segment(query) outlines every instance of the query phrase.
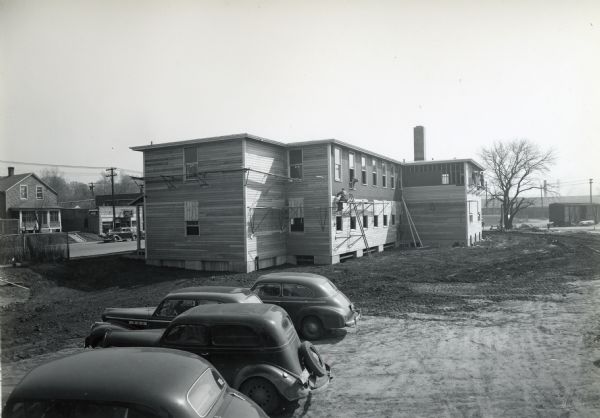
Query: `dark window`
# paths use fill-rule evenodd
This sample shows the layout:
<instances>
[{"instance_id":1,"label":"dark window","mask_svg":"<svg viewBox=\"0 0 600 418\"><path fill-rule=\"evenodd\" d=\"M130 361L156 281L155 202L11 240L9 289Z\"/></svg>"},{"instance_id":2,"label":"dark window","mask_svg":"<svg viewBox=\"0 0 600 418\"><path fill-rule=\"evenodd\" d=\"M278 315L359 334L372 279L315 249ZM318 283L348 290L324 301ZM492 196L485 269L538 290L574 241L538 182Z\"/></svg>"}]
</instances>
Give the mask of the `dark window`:
<instances>
[{"instance_id":1,"label":"dark window","mask_svg":"<svg viewBox=\"0 0 600 418\"><path fill-rule=\"evenodd\" d=\"M395 225L395 214L392 214L391 217L391 224L394 225Z\"/></svg>"},{"instance_id":2,"label":"dark window","mask_svg":"<svg viewBox=\"0 0 600 418\"><path fill-rule=\"evenodd\" d=\"M355 216L351 216L350 219L350 228L351 230L355 230L356 228L356 218Z\"/></svg>"},{"instance_id":3,"label":"dark window","mask_svg":"<svg viewBox=\"0 0 600 418\"><path fill-rule=\"evenodd\" d=\"M338 231L342 231L343 229L343 221L341 216L336 216L336 230Z\"/></svg>"},{"instance_id":4,"label":"dark window","mask_svg":"<svg viewBox=\"0 0 600 418\"><path fill-rule=\"evenodd\" d=\"M365 156L361 156L361 177L362 183L363 185L367 185L367 169L366 158Z\"/></svg>"},{"instance_id":5,"label":"dark window","mask_svg":"<svg viewBox=\"0 0 600 418\"><path fill-rule=\"evenodd\" d=\"M367 215L363 215L363 228L368 228L368 217Z\"/></svg>"},{"instance_id":6,"label":"dark window","mask_svg":"<svg viewBox=\"0 0 600 418\"><path fill-rule=\"evenodd\" d=\"M395 177L394 168L392 168L392 170L390 178L390 186L393 190L395 187Z\"/></svg>"},{"instance_id":7,"label":"dark window","mask_svg":"<svg viewBox=\"0 0 600 418\"><path fill-rule=\"evenodd\" d=\"M184 149L185 169L185 180L194 179L198 178L198 147L189 147Z\"/></svg>"},{"instance_id":8,"label":"dark window","mask_svg":"<svg viewBox=\"0 0 600 418\"><path fill-rule=\"evenodd\" d=\"M335 149L334 147L334 179L337 181L341 181L341 149L336 147Z\"/></svg>"},{"instance_id":9,"label":"dark window","mask_svg":"<svg viewBox=\"0 0 600 418\"><path fill-rule=\"evenodd\" d=\"M350 152L349 155L349 180L352 188L354 188L354 184L355 174L355 157L354 153Z\"/></svg>"},{"instance_id":10,"label":"dark window","mask_svg":"<svg viewBox=\"0 0 600 418\"><path fill-rule=\"evenodd\" d=\"M373 159L372 160L372 184L373 186L377 186L377 160Z\"/></svg>"},{"instance_id":11,"label":"dark window","mask_svg":"<svg viewBox=\"0 0 600 418\"><path fill-rule=\"evenodd\" d=\"M20 188L20 198L23 199L28 199L28 186L26 185L21 185Z\"/></svg>"},{"instance_id":12,"label":"dark window","mask_svg":"<svg viewBox=\"0 0 600 418\"><path fill-rule=\"evenodd\" d=\"M378 227L378 215L374 215L373 218L373 225L374 227Z\"/></svg>"},{"instance_id":13,"label":"dark window","mask_svg":"<svg viewBox=\"0 0 600 418\"><path fill-rule=\"evenodd\" d=\"M303 173L303 166L302 168L303 160L303 154L301 149L294 150L289 150L290 177L293 178L302 179Z\"/></svg>"},{"instance_id":14,"label":"dark window","mask_svg":"<svg viewBox=\"0 0 600 418\"><path fill-rule=\"evenodd\" d=\"M40 186L36 186L36 199L41 200L43 199L43 188Z\"/></svg>"},{"instance_id":15,"label":"dark window","mask_svg":"<svg viewBox=\"0 0 600 418\"><path fill-rule=\"evenodd\" d=\"M386 179L387 177L387 168L385 162L382 162L382 187L387 187Z\"/></svg>"},{"instance_id":16,"label":"dark window","mask_svg":"<svg viewBox=\"0 0 600 418\"><path fill-rule=\"evenodd\" d=\"M292 218L290 221L290 231L299 232L303 232L304 230L304 218Z\"/></svg>"},{"instance_id":17,"label":"dark window","mask_svg":"<svg viewBox=\"0 0 600 418\"><path fill-rule=\"evenodd\" d=\"M156 310L154 315L163 317L167 317L171 318L176 316L197 305L193 299L167 299L162 302Z\"/></svg>"},{"instance_id":18,"label":"dark window","mask_svg":"<svg viewBox=\"0 0 600 418\"><path fill-rule=\"evenodd\" d=\"M307 287L302 285L296 284L287 284L283 283L283 291L282 293L284 297L313 297L313 291Z\"/></svg>"},{"instance_id":19,"label":"dark window","mask_svg":"<svg viewBox=\"0 0 600 418\"><path fill-rule=\"evenodd\" d=\"M262 298L275 297L279 297L281 293L281 288L280 284L274 284L261 284L256 287L254 291L258 296Z\"/></svg>"},{"instance_id":20,"label":"dark window","mask_svg":"<svg viewBox=\"0 0 600 418\"><path fill-rule=\"evenodd\" d=\"M254 347L259 346L260 344L260 337L249 327L241 325L218 325L211 328L211 337L213 345L218 346Z\"/></svg>"},{"instance_id":21,"label":"dark window","mask_svg":"<svg viewBox=\"0 0 600 418\"><path fill-rule=\"evenodd\" d=\"M197 345L204 346L209 344L208 332L206 327L202 325L192 325L187 324L183 325L177 325L170 328L165 332L164 340L166 343L180 345Z\"/></svg>"},{"instance_id":22,"label":"dark window","mask_svg":"<svg viewBox=\"0 0 600 418\"><path fill-rule=\"evenodd\" d=\"M186 221L186 235L189 236L195 236L199 235L199 222L197 221Z\"/></svg>"},{"instance_id":23,"label":"dark window","mask_svg":"<svg viewBox=\"0 0 600 418\"><path fill-rule=\"evenodd\" d=\"M55 223L59 221L59 212L57 211L50 211L50 222L54 222Z\"/></svg>"},{"instance_id":24,"label":"dark window","mask_svg":"<svg viewBox=\"0 0 600 418\"><path fill-rule=\"evenodd\" d=\"M388 226L388 215L384 214L383 217L383 226Z\"/></svg>"}]
</instances>

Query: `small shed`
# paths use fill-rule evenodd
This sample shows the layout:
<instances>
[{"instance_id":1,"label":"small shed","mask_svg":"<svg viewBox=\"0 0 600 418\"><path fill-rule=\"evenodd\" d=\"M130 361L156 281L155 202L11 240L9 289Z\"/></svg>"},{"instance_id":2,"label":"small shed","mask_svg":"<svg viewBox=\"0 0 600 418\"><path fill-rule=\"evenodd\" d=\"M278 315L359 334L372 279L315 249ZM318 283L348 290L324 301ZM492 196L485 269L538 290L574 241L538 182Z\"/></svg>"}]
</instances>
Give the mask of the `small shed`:
<instances>
[{"instance_id":1,"label":"small shed","mask_svg":"<svg viewBox=\"0 0 600 418\"><path fill-rule=\"evenodd\" d=\"M549 220L557 226L569 226L576 225L582 221L593 221L596 225L600 218L600 203L553 203L549 205Z\"/></svg>"}]
</instances>

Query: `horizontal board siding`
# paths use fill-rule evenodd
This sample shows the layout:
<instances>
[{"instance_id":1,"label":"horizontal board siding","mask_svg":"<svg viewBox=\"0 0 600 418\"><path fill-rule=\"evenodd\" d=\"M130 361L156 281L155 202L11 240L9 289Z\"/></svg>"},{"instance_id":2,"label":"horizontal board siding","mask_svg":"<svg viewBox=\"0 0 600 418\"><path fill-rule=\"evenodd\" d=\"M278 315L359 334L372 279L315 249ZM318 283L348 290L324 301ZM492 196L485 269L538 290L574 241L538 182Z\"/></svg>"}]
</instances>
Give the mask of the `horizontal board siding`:
<instances>
[{"instance_id":1,"label":"horizontal board siding","mask_svg":"<svg viewBox=\"0 0 600 418\"><path fill-rule=\"evenodd\" d=\"M286 239L287 213L283 208L286 204L286 188L288 181L282 177L287 175L287 150L282 147L246 139L245 167L251 169L248 173L245 190L247 211L246 234L246 259L249 263L258 257L259 261L263 259L287 255ZM270 173L275 175L266 175L262 173Z\"/></svg>"},{"instance_id":2,"label":"horizontal board siding","mask_svg":"<svg viewBox=\"0 0 600 418\"><path fill-rule=\"evenodd\" d=\"M288 183L287 198L304 198L304 232L289 232L287 238L288 255L331 255L331 251L329 239L330 231L329 225L330 219L330 205L328 187L329 176L328 169L328 144L318 144L303 147L303 180Z\"/></svg>"},{"instance_id":3,"label":"horizontal board siding","mask_svg":"<svg viewBox=\"0 0 600 418\"><path fill-rule=\"evenodd\" d=\"M233 140L198 145L199 172L217 170L236 170L230 172L208 173L203 181L184 181L183 147L172 147L144 151L144 157L146 184L146 251L149 262L156 260L184 266L176 261L189 262L197 266L202 266L200 262L214 262L216 267L221 262L245 263L244 244L243 246L245 212L243 206L243 193L244 173L242 169L242 140ZM197 213L200 236L186 236L185 202L197 202ZM195 207L192 214L188 205L188 216L196 215L195 205L189 204Z\"/></svg>"}]
</instances>

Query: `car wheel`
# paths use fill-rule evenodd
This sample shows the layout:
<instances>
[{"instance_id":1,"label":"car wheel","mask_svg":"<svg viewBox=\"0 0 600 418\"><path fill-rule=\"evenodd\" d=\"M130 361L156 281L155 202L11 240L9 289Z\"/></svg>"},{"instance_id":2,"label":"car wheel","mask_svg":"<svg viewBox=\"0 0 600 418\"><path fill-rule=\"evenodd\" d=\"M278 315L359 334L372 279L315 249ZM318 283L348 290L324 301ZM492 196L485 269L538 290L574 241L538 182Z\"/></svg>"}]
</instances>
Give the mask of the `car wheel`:
<instances>
[{"instance_id":1,"label":"car wheel","mask_svg":"<svg viewBox=\"0 0 600 418\"><path fill-rule=\"evenodd\" d=\"M115 235L114 237L114 241L119 242L123 241L122 240L122 239L119 235Z\"/></svg>"},{"instance_id":2,"label":"car wheel","mask_svg":"<svg viewBox=\"0 0 600 418\"><path fill-rule=\"evenodd\" d=\"M274 385L266 379L258 377L249 379L241 385L240 392L246 395L262 408L265 412L270 415L278 409L281 400L278 392Z\"/></svg>"},{"instance_id":3,"label":"car wheel","mask_svg":"<svg viewBox=\"0 0 600 418\"><path fill-rule=\"evenodd\" d=\"M300 356L309 372L314 373L317 377L321 377L326 374L326 370L325 365L319 353L314 345L308 341L304 341L300 348Z\"/></svg>"},{"instance_id":4,"label":"car wheel","mask_svg":"<svg viewBox=\"0 0 600 418\"><path fill-rule=\"evenodd\" d=\"M304 337L309 340L317 340L322 336L323 332L323 327L322 323L318 317L312 316L308 316L302 320L301 327L301 332Z\"/></svg>"}]
</instances>

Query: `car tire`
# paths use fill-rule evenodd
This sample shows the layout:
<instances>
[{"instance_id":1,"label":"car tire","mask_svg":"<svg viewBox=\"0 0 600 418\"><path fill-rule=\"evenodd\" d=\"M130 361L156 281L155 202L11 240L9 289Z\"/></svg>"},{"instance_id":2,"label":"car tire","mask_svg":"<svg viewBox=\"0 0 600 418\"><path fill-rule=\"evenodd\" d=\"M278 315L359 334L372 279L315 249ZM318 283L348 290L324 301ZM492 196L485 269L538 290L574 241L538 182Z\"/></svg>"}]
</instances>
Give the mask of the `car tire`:
<instances>
[{"instance_id":1,"label":"car tire","mask_svg":"<svg viewBox=\"0 0 600 418\"><path fill-rule=\"evenodd\" d=\"M255 377L247 380L240 386L240 392L246 395L262 408L269 416L278 409L281 403L281 398L279 393L274 385L266 379L259 377Z\"/></svg>"},{"instance_id":2,"label":"car tire","mask_svg":"<svg viewBox=\"0 0 600 418\"><path fill-rule=\"evenodd\" d=\"M317 377L321 377L326 374L326 370L325 365L319 353L314 345L308 341L304 341L301 345L300 350L300 356L309 372L316 375Z\"/></svg>"},{"instance_id":3,"label":"car tire","mask_svg":"<svg viewBox=\"0 0 600 418\"><path fill-rule=\"evenodd\" d=\"M113 241L120 242L122 241L122 239L119 235L115 235L113 239L115 240Z\"/></svg>"},{"instance_id":4,"label":"car tire","mask_svg":"<svg viewBox=\"0 0 600 418\"><path fill-rule=\"evenodd\" d=\"M301 325L301 333L303 337L309 340L316 340L320 338L323 334L323 327L322 323L318 317L312 316L307 316L302 320Z\"/></svg>"}]
</instances>

